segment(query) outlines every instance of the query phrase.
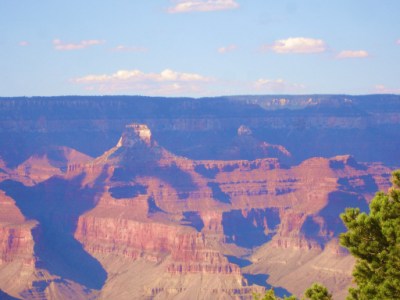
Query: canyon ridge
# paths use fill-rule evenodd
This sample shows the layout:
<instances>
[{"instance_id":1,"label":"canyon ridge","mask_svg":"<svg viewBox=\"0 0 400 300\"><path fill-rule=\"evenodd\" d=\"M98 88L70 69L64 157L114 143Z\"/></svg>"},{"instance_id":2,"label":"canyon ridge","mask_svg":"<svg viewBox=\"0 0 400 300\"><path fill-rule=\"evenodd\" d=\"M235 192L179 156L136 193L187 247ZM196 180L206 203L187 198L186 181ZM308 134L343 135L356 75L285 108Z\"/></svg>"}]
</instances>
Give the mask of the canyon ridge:
<instances>
[{"instance_id":1,"label":"canyon ridge","mask_svg":"<svg viewBox=\"0 0 400 300\"><path fill-rule=\"evenodd\" d=\"M389 189L391 172L400 166L400 95L302 95L298 96L239 96L195 99L130 96L85 97L80 96L18 98L0 98L0 299L252 299L252 295L273 287L278 295L301 295L312 282L320 282L328 287L336 299L344 299L352 279L353 257L338 244L338 236L346 229L338 216L348 207L357 207L368 212L368 204L377 191Z\"/></svg>"}]
</instances>

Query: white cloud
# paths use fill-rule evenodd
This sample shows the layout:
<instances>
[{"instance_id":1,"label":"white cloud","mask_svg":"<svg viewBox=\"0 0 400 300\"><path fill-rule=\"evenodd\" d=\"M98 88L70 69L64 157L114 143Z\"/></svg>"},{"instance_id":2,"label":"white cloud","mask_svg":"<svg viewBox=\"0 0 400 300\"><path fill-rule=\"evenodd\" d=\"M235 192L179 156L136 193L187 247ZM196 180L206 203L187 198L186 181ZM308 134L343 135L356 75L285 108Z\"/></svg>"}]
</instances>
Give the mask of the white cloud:
<instances>
[{"instance_id":1,"label":"white cloud","mask_svg":"<svg viewBox=\"0 0 400 300\"><path fill-rule=\"evenodd\" d=\"M224 54L230 52L231 52L237 49L237 46L235 45L228 45L230 46L226 46L218 48L217 50L220 54Z\"/></svg>"},{"instance_id":2,"label":"white cloud","mask_svg":"<svg viewBox=\"0 0 400 300\"><path fill-rule=\"evenodd\" d=\"M181 0L176 3L173 7L168 8L168 13L183 13L196 11L199 12L205 12L223 10L227 10L239 8L239 4L234 0Z\"/></svg>"},{"instance_id":3,"label":"white cloud","mask_svg":"<svg viewBox=\"0 0 400 300\"><path fill-rule=\"evenodd\" d=\"M129 46L119 45L113 48L112 47L112 51L119 52L147 52L148 50L147 48L143 47L133 46Z\"/></svg>"},{"instance_id":4,"label":"white cloud","mask_svg":"<svg viewBox=\"0 0 400 300\"><path fill-rule=\"evenodd\" d=\"M304 89L306 87L302 84L292 83L290 83L282 79L270 79L260 78L254 83L254 87L258 90L264 90L270 92L298 92Z\"/></svg>"},{"instance_id":5,"label":"white cloud","mask_svg":"<svg viewBox=\"0 0 400 300\"><path fill-rule=\"evenodd\" d=\"M71 80L75 83L84 85L86 90L96 90L105 93L112 93L122 91L126 91L138 94L153 95L176 95L188 93L203 92L203 86L213 79L194 73L177 72L170 69L166 69L159 73L145 73L139 70L120 70L112 74L89 75Z\"/></svg>"},{"instance_id":6,"label":"white cloud","mask_svg":"<svg viewBox=\"0 0 400 300\"><path fill-rule=\"evenodd\" d=\"M280 54L293 53L299 53L303 54L318 53L324 52L327 50L327 46L325 42L320 39L316 39L300 37L291 37L289 38L275 41L272 45L265 45L261 48L264 50L271 50L275 52Z\"/></svg>"},{"instance_id":7,"label":"white cloud","mask_svg":"<svg viewBox=\"0 0 400 300\"><path fill-rule=\"evenodd\" d=\"M367 51L363 50L344 50L346 51L341 51L336 57L340 59L351 58L365 58L369 56L369 54Z\"/></svg>"},{"instance_id":8,"label":"white cloud","mask_svg":"<svg viewBox=\"0 0 400 300\"><path fill-rule=\"evenodd\" d=\"M176 72L170 69L166 69L159 73L145 73L139 70L120 70L110 75L90 75L76 79L76 82L80 83L91 82L119 81L154 81L156 82L173 81L185 82L190 81L209 81L211 78L204 77L198 74L192 73L188 73Z\"/></svg>"},{"instance_id":9,"label":"white cloud","mask_svg":"<svg viewBox=\"0 0 400 300\"><path fill-rule=\"evenodd\" d=\"M396 89L388 88L384 85L380 84L375 86L374 92L381 94L400 94L400 88Z\"/></svg>"},{"instance_id":10,"label":"white cloud","mask_svg":"<svg viewBox=\"0 0 400 300\"><path fill-rule=\"evenodd\" d=\"M87 48L93 46L102 44L106 41L100 40L83 40L77 43L66 43L62 41L59 39L54 39L53 41L54 49L56 50L63 51L78 50Z\"/></svg>"},{"instance_id":11,"label":"white cloud","mask_svg":"<svg viewBox=\"0 0 400 300\"><path fill-rule=\"evenodd\" d=\"M31 45L30 44L30 43L26 41L22 41L18 43L19 46L24 47Z\"/></svg>"}]
</instances>

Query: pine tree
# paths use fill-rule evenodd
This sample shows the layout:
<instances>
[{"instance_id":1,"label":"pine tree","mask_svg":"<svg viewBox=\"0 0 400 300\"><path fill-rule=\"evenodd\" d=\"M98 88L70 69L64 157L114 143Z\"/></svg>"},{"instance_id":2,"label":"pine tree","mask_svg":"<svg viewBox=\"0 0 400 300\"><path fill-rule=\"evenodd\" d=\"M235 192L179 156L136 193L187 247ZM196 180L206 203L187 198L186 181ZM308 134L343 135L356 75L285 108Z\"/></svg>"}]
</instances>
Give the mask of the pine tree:
<instances>
[{"instance_id":1,"label":"pine tree","mask_svg":"<svg viewBox=\"0 0 400 300\"><path fill-rule=\"evenodd\" d=\"M290 296L288 297L284 296L284 298L279 298L279 297L275 295L275 293L273 289L270 289L266 291L264 295L254 294L253 295L253 299L256 300L296 300L296 297L294 296Z\"/></svg>"},{"instance_id":2,"label":"pine tree","mask_svg":"<svg viewBox=\"0 0 400 300\"><path fill-rule=\"evenodd\" d=\"M304 294L306 298L304 299L317 300L330 300L332 299L332 295L331 295L326 287L320 284L316 283L314 283L311 287L306 290L305 294Z\"/></svg>"},{"instance_id":3,"label":"pine tree","mask_svg":"<svg viewBox=\"0 0 400 300\"><path fill-rule=\"evenodd\" d=\"M342 246L346 247L357 260L353 273L354 280L357 285L355 288L350 288L348 299L355 299L360 300L369 299L400 299L400 170L396 170L393 174L392 180L393 186L388 193L378 192L370 204L370 210L369 214L363 213L357 208L348 208L341 216L342 219L346 226L348 231L340 236L340 242Z\"/></svg>"}]
</instances>

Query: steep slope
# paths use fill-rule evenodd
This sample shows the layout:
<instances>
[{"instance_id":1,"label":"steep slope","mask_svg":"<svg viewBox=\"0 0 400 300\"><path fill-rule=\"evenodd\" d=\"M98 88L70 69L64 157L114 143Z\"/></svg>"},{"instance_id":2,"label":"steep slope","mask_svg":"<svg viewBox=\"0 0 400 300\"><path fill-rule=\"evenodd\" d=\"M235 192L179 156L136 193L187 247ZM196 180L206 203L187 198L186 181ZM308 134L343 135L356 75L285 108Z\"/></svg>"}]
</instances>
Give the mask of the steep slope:
<instances>
[{"instance_id":1,"label":"steep slope","mask_svg":"<svg viewBox=\"0 0 400 300\"><path fill-rule=\"evenodd\" d=\"M16 206L14 201L2 191L0 191L0 275L0 290L6 290L12 294L16 294L16 291L21 291L21 284L24 289L28 288L30 283L34 277L35 268L34 261L34 255L33 251L34 243L31 231L35 225L35 221L27 221Z\"/></svg>"},{"instance_id":2,"label":"steep slope","mask_svg":"<svg viewBox=\"0 0 400 300\"><path fill-rule=\"evenodd\" d=\"M46 180L53 176L64 174L69 166L77 165L87 163L93 159L89 156L67 147L51 147L30 157L18 166L14 172L9 172L11 177L15 177L21 180L21 178L25 178L25 184L32 185Z\"/></svg>"}]
</instances>

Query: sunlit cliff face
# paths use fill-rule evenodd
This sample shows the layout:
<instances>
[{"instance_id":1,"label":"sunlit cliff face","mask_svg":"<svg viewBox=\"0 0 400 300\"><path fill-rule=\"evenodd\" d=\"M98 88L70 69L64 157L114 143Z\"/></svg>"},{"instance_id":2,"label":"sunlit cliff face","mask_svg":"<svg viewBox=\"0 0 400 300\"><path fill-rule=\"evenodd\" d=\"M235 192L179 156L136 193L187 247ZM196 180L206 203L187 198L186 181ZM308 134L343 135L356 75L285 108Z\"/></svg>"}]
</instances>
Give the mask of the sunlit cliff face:
<instances>
[{"instance_id":1,"label":"sunlit cliff face","mask_svg":"<svg viewBox=\"0 0 400 300\"><path fill-rule=\"evenodd\" d=\"M138 138L149 146L151 143L151 132L147 125L141 124L130 124L126 126L127 129L120 139L117 145L117 147L122 147L120 146L128 147L132 147L138 140Z\"/></svg>"}]
</instances>

